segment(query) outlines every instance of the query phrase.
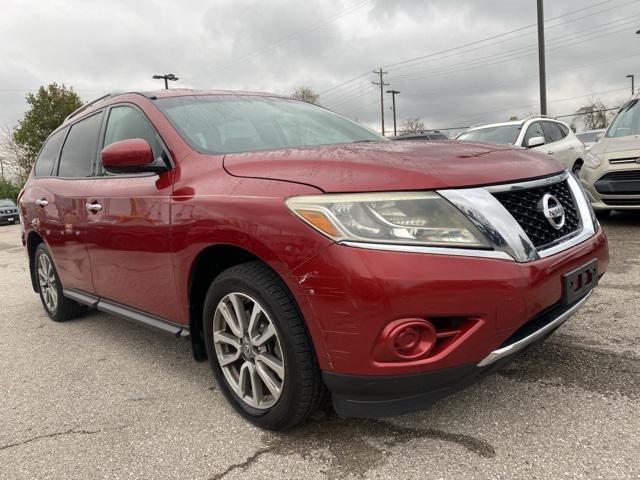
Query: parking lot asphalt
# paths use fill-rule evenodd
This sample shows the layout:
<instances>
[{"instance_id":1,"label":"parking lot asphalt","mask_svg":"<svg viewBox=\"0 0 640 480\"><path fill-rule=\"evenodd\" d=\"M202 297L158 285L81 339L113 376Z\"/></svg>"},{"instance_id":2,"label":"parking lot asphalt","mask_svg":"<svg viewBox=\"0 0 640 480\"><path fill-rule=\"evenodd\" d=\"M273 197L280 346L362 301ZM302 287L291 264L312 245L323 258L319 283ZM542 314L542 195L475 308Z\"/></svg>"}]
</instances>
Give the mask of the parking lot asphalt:
<instances>
[{"instance_id":1,"label":"parking lot asphalt","mask_svg":"<svg viewBox=\"0 0 640 480\"><path fill-rule=\"evenodd\" d=\"M609 479L640 479L640 215L615 215L602 223L610 239L611 267L587 305L545 343L526 352L501 371L419 413L381 420L343 419L324 413L303 427L281 435L259 430L235 415L215 386L207 364L193 362L188 343L95 311L78 320L57 324L48 319L30 286L26 257L19 240L19 225L0 228L0 478L113 479L238 479L242 478L277 479L373 478L380 479L556 479L560 478Z\"/></svg>"}]
</instances>

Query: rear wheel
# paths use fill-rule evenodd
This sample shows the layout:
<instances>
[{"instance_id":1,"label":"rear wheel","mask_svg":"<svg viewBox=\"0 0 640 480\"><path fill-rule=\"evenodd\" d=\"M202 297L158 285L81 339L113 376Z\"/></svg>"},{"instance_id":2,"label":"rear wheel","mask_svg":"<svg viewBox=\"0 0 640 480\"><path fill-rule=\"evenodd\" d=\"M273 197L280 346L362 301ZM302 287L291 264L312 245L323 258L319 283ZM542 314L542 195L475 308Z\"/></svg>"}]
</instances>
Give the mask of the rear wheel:
<instances>
[{"instance_id":1,"label":"rear wheel","mask_svg":"<svg viewBox=\"0 0 640 480\"><path fill-rule=\"evenodd\" d=\"M318 408L326 395L305 325L292 296L278 276L261 262L251 262L230 268L219 275L209 288L205 303L203 320L206 347L211 367L221 389L229 401L240 414L258 426L274 430L284 430L302 422Z\"/></svg>"},{"instance_id":2,"label":"rear wheel","mask_svg":"<svg viewBox=\"0 0 640 480\"><path fill-rule=\"evenodd\" d=\"M52 320L59 322L65 321L79 316L86 312L87 307L67 298L63 295L62 286L60 281L51 256L44 243L41 243L36 247L35 258L36 277L38 282L38 290L44 309Z\"/></svg>"}]
</instances>

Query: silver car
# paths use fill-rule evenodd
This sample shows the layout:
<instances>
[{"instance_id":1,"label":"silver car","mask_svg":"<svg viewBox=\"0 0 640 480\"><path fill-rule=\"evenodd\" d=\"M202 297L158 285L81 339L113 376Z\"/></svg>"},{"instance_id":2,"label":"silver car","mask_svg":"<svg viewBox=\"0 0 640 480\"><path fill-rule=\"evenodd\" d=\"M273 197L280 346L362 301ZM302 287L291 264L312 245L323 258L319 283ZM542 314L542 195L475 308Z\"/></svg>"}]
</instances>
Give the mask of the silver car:
<instances>
[{"instance_id":1,"label":"silver car","mask_svg":"<svg viewBox=\"0 0 640 480\"><path fill-rule=\"evenodd\" d=\"M541 116L533 116L526 119L478 126L470 128L458 136L456 140L476 141L511 144L537 150L552 156L565 164L567 168L576 173L581 169L586 157L585 149L583 144L565 123L552 118Z\"/></svg>"},{"instance_id":2,"label":"silver car","mask_svg":"<svg viewBox=\"0 0 640 480\"><path fill-rule=\"evenodd\" d=\"M611 123L603 138L592 147L585 158L584 167L580 173L579 178L590 199L593 207L600 216L608 215L611 210L635 210L640 209L640 94L623 105Z\"/></svg>"}]
</instances>

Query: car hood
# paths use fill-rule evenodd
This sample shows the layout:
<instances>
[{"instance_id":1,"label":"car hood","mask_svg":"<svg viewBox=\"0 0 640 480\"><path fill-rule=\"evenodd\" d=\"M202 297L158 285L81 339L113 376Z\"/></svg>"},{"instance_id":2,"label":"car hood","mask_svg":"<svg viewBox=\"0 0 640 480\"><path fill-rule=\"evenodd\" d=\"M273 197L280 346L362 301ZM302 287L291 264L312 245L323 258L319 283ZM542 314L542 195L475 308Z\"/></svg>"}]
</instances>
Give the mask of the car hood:
<instances>
[{"instance_id":1,"label":"car hood","mask_svg":"<svg viewBox=\"0 0 640 480\"><path fill-rule=\"evenodd\" d=\"M246 153L226 154L224 160L225 169L233 176L281 180L311 185L327 192L352 192L431 189L482 185L506 182L549 175L564 170L562 164L548 156L517 147L482 143L447 141L408 141L398 142L388 141L294 148Z\"/></svg>"},{"instance_id":2,"label":"car hood","mask_svg":"<svg viewBox=\"0 0 640 480\"><path fill-rule=\"evenodd\" d=\"M605 137L591 147L591 153L595 155L605 155L609 158L621 158L630 157L635 155L639 155L638 151L640 151L640 135L632 135L634 136L614 137Z\"/></svg>"}]
</instances>

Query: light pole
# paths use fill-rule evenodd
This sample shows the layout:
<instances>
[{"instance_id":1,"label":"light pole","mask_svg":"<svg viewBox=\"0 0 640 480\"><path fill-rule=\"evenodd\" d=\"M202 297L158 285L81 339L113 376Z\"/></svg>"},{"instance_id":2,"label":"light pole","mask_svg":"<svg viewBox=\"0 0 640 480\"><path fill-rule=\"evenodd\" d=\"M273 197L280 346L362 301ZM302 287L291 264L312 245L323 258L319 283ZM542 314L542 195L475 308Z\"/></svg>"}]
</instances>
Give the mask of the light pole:
<instances>
[{"instance_id":1,"label":"light pole","mask_svg":"<svg viewBox=\"0 0 640 480\"><path fill-rule=\"evenodd\" d=\"M394 132L394 136L397 136L396 117L396 110L395 97L396 95L402 93L399 91L395 90L391 89L393 90L387 90L386 94L387 93L391 93L392 95L392 100L393 118Z\"/></svg>"},{"instance_id":2,"label":"light pole","mask_svg":"<svg viewBox=\"0 0 640 480\"><path fill-rule=\"evenodd\" d=\"M544 23L543 0L537 0L537 17L538 35L539 65L540 103L541 115L546 115L547 113L546 76L545 48L544 31Z\"/></svg>"},{"instance_id":3,"label":"light pole","mask_svg":"<svg viewBox=\"0 0 640 480\"><path fill-rule=\"evenodd\" d=\"M632 95L633 97L635 93L634 80L634 74L629 74L631 75L626 75L626 78L630 78L631 80L631 89Z\"/></svg>"},{"instance_id":4,"label":"light pole","mask_svg":"<svg viewBox=\"0 0 640 480\"><path fill-rule=\"evenodd\" d=\"M171 72L170 74L158 75L153 75L152 79L164 79L165 89L168 89L168 81L176 81L180 79L173 74Z\"/></svg>"}]
</instances>

